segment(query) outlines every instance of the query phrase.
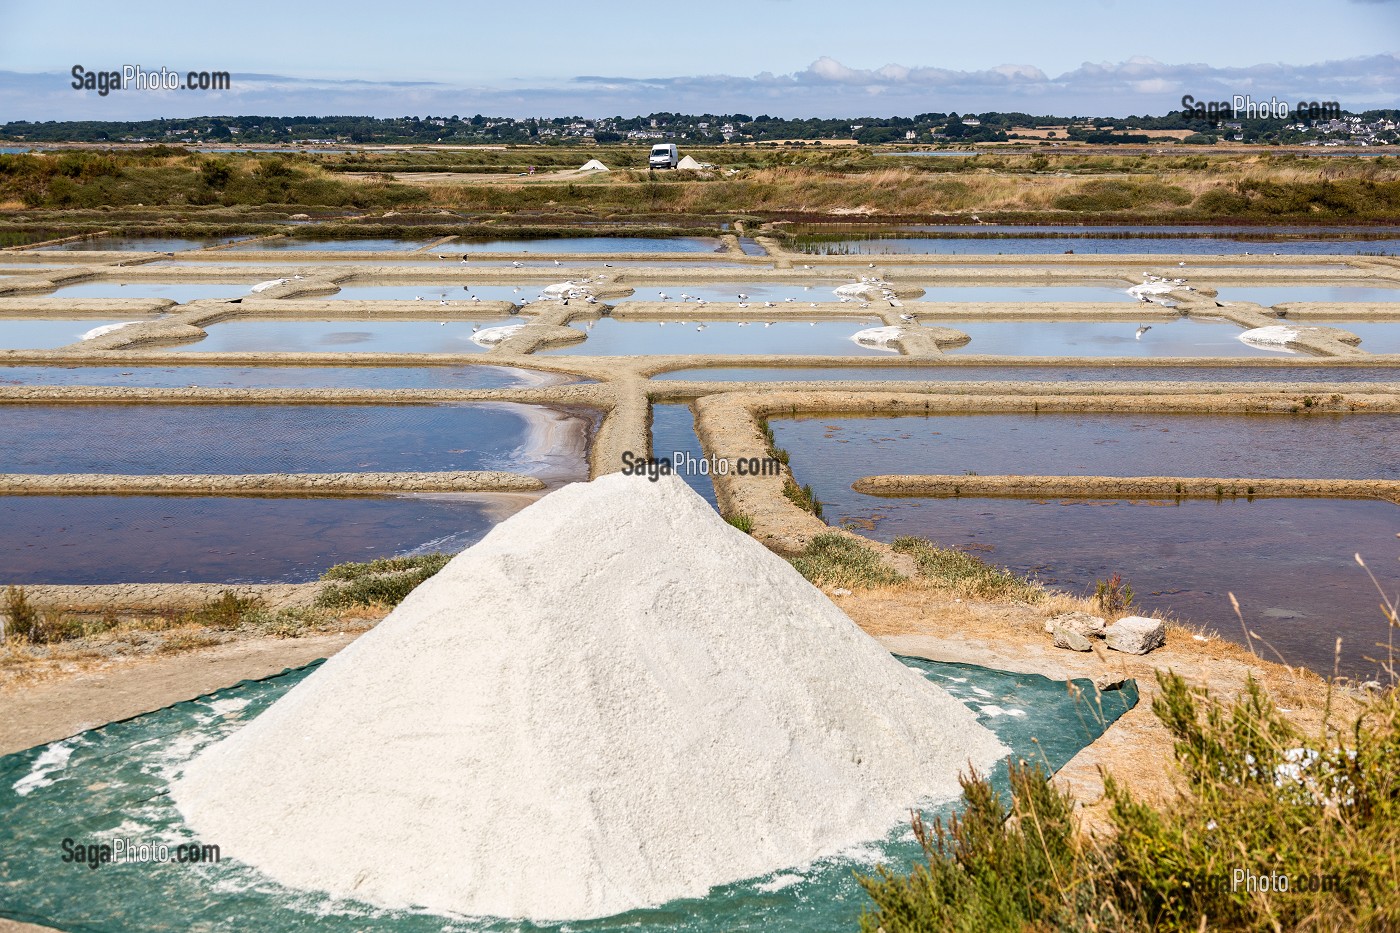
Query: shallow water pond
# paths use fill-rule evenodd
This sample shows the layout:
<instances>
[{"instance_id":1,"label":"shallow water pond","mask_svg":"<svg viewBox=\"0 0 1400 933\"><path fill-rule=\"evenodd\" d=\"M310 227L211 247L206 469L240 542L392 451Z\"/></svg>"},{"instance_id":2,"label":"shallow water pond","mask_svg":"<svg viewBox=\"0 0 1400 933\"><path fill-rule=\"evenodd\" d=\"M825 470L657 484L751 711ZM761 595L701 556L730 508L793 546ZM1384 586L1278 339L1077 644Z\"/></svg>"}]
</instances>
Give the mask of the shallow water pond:
<instances>
[{"instance_id":1,"label":"shallow water pond","mask_svg":"<svg viewBox=\"0 0 1400 933\"><path fill-rule=\"evenodd\" d=\"M1395 456L1395 439L1400 436L1400 414L1207 415L1139 413L1105 414L1058 414L914 415L895 417L804 416L771 420L778 446L790 450L798 474L821 492L847 487L858 477L875 473L1015 475L1074 475L1400 479L1400 459ZM1345 443L1346 457L1337 456L1337 444Z\"/></svg>"},{"instance_id":2,"label":"shallow water pond","mask_svg":"<svg viewBox=\"0 0 1400 933\"><path fill-rule=\"evenodd\" d=\"M944 326L967 333L972 339L968 344L945 348L945 352L1026 356L1133 357L1247 357L1276 356L1290 351L1253 346L1238 339L1243 329L1229 322L1182 318L1144 322L1140 319L1065 321L1022 320L1018 321L988 321L964 320L936 314L920 314L919 319L926 324Z\"/></svg>"},{"instance_id":3,"label":"shallow water pond","mask_svg":"<svg viewBox=\"0 0 1400 933\"><path fill-rule=\"evenodd\" d=\"M717 238L703 237L564 237L560 238L478 240L464 239L444 245L443 252L451 251L470 256L475 253L535 253L552 254L575 253L581 254L630 253L705 253L718 251L722 244Z\"/></svg>"},{"instance_id":4,"label":"shallow water pond","mask_svg":"<svg viewBox=\"0 0 1400 933\"><path fill-rule=\"evenodd\" d=\"M59 287L47 297L73 299L78 298L167 299L180 303L204 299L248 298L253 296L251 289L259 280L251 277L246 283L226 282L153 282L143 281L121 282L109 281L81 283Z\"/></svg>"},{"instance_id":5,"label":"shallow water pond","mask_svg":"<svg viewBox=\"0 0 1400 933\"><path fill-rule=\"evenodd\" d=\"M488 350L471 340L474 334L488 327L526 323L517 317L427 320L378 319L360 315L332 320L236 318L205 327L208 336L198 341L164 349L194 352L379 352L402 353L478 353Z\"/></svg>"},{"instance_id":6,"label":"shallow water pond","mask_svg":"<svg viewBox=\"0 0 1400 933\"><path fill-rule=\"evenodd\" d=\"M1345 302L1378 303L1400 302L1400 288L1388 287L1295 285L1282 286L1255 286L1223 287L1219 289L1218 300L1226 303L1233 301L1252 302L1268 307L1280 304L1295 302L1341 303Z\"/></svg>"},{"instance_id":7,"label":"shallow water pond","mask_svg":"<svg viewBox=\"0 0 1400 933\"><path fill-rule=\"evenodd\" d=\"M43 247L35 251L125 251L176 252L202 249L232 242L240 238L233 237L183 238L161 237L122 237L108 236L88 238L83 240Z\"/></svg>"},{"instance_id":8,"label":"shallow water pond","mask_svg":"<svg viewBox=\"0 0 1400 933\"><path fill-rule=\"evenodd\" d=\"M655 375L656 380L721 381L1017 381L1036 382L1157 381L1209 382L1377 382L1400 383L1400 367L1310 367L1204 366L1200 367L1092 366L1058 367L1028 366L945 366L879 367L734 367L683 369Z\"/></svg>"},{"instance_id":9,"label":"shallow water pond","mask_svg":"<svg viewBox=\"0 0 1400 933\"><path fill-rule=\"evenodd\" d=\"M417 551L458 551L478 541L492 526L520 503L498 498L458 495L409 495L348 498L116 496L0 496L0 566L4 567L4 583L18 585L177 582L310 582L335 563L369 560Z\"/></svg>"},{"instance_id":10,"label":"shallow water pond","mask_svg":"<svg viewBox=\"0 0 1400 933\"><path fill-rule=\"evenodd\" d=\"M404 367L222 366L196 365L160 366L138 365L134 363L122 366L0 366L0 385L74 385L97 386L121 385L162 388L195 386L241 388L367 388L402 389L485 389L579 381L569 376L502 366L422 366Z\"/></svg>"},{"instance_id":11,"label":"shallow water pond","mask_svg":"<svg viewBox=\"0 0 1400 933\"><path fill-rule=\"evenodd\" d=\"M199 474L304 473L491 470L585 474L581 451L552 450L546 445L551 426L570 420L582 439L588 436L591 420L538 406L503 403L452 403L421 405L157 405L33 404L10 406L0 424L0 473Z\"/></svg>"},{"instance_id":12,"label":"shallow water pond","mask_svg":"<svg viewBox=\"0 0 1400 933\"><path fill-rule=\"evenodd\" d=\"M132 321L148 321L156 318L133 315L122 319L80 318L53 318L33 319L0 317L0 349L53 349L80 341L84 334L100 327Z\"/></svg>"},{"instance_id":13,"label":"shallow water pond","mask_svg":"<svg viewBox=\"0 0 1400 933\"><path fill-rule=\"evenodd\" d=\"M917 300L921 302L1011 302L1032 303L1055 302L1137 302L1136 298L1126 292L1129 286L1126 282L1119 286L1028 286L1024 287L994 286L925 286L925 294Z\"/></svg>"},{"instance_id":14,"label":"shallow water pond","mask_svg":"<svg viewBox=\"0 0 1400 933\"><path fill-rule=\"evenodd\" d=\"M770 325L765 322L709 321L649 321L602 318L590 324L570 325L588 335L586 341L539 352L543 353L598 356L628 356L682 354L777 354L878 355L894 352L866 347L854 342L850 337L864 328L879 326L879 321L779 321Z\"/></svg>"},{"instance_id":15,"label":"shallow water pond","mask_svg":"<svg viewBox=\"0 0 1400 933\"><path fill-rule=\"evenodd\" d=\"M230 249L284 250L293 252L298 251L413 251L426 246L432 240L405 240L389 238L351 239L329 239L325 240L293 238L278 238L272 239L251 240L237 245Z\"/></svg>"}]
</instances>

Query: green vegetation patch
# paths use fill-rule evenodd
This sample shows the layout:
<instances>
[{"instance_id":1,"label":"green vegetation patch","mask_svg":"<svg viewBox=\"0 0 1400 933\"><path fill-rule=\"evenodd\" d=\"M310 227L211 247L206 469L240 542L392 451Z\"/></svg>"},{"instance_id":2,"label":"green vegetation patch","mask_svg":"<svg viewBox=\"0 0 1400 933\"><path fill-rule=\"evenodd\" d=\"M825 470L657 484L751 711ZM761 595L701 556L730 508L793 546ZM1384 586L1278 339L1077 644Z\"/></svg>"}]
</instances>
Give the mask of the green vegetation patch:
<instances>
[{"instance_id":1,"label":"green vegetation patch","mask_svg":"<svg viewBox=\"0 0 1400 933\"><path fill-rule=\"evenodd\" d=\"M325 572L321 579L327 583L317 597L316 605L328 608L343 608L353 606L395 606L415 588L443 568L456 555L439 553L421 555L380 559L364 563L345 563L334 566Z\"/></svg>"},{"instance_id":2,"label":"green vegetation patch","mask_svg":"<svg viewBox=\"0 0 1400 933\"><path fill-rule=\"evenodd\" d=\"M897 584L906 580L904 576L887 566L875 550L846 535L835 533L826 533L813 538L802 555L791 559L791 563L802 575L815 584L845 587L873 587Z\"/></svg>"},{"instance_id":3,"label":"green vegetation patch","mask_svg":"<svg viewBox=\"0 0 1400 933\"><path fill-rule=\"evenodd\" d=\"M1351 724L1326 723L1318 736L1305 736L1283 719L1263 689L1252 679L1239 699L1227 704L1169 672L1159 672L1153 711L1174 737L1175 759L1186 786L1161 806L1136 802L1126 785L1107 777L1112 832L1093 838L1077 831L1072 796L1053 787L1040 767L1020 763L1011 768L1009 807L986 779L973 775L963 781L968 804L961 817L914 826L927 858L906 876L883 868L860 881L876 905L860 921L863 932L1086 930L1129 933L1152 931L1389 930L1400 926L1400 697L1392 689L1368 701Z\"/></svg>"},{"instance_id":4,"label":"green vegetation patch","mask_svg":"<svg viewBox=\"0 0 1400 933\"><path fill-rule=\"evenodd\" d=\"M956 549L938 547L925 539L902 535L894 540L892 547L896 552L911 555L914 559L920 576L969 597L993 599L1007 599L1035 603L1045 598L1046 592L1040 585L1026 577L1017 575L1006 569L991 565L977 557Z\"/></svg>"}]
</instances>

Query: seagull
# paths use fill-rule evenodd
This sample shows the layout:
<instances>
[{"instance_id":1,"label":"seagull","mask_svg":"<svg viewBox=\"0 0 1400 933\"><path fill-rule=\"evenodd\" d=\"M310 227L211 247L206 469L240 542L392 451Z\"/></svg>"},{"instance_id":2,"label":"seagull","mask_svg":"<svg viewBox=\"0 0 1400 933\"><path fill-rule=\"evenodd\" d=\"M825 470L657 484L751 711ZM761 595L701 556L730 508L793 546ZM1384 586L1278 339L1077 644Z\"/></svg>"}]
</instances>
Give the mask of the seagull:
<instances>
[{"instance_id":1,"label":"seagull","mask_svg":"<svg viewBox=\"0 0 1400 933\"><path fill-rule=\"evenodd\" d=\"M664 291L659 291L658 294L661 301L669 300L669 296L664 293Z\"/></svg>"},{"instance_id":2,"label":"seagull","mask_svg":"<svg viewBox=\"0 0 1400 933\"><path fill-rule=\"evenodd\" d=\"M472 329L473 332L479 331L480 327L480 326L479 322L478 324L473 324Z\"/></svg>"},{"instance_id":3,"label":"seagull","mask_svg":"<svg viewBox=\"0 0 1400 933\"><path fill-rule=\"evenodd\" d=\"M470 299L474 302L479 302L480 298L477 296L473 295Z\"/></svg>"},{"instance_id":4,"label":"seagull","mask_svg":"<svg viewBox=\"0 0 1400 933\"><path fill-rule=\"evenodd\" d=\"M447 258L446 256L439 254L438 257L439 260L446 260Z\"/></svg>"},{"instance_id":5,"label":"seagull","mask_svg":"<svg viewBox=\"0 0 1400 933\"><path fill-rule=\"evenodd\" d=\"M685 293L680 294L680 300L684 301L688 301L692 297Z\"/></svg>"},{"instance_id":6,"label":"seagull","mask_svg":"<svg viewBox=\"0 0 1400 933\"><path fill-rule=\"evenodd\" d=\"M445 326L446 322L444 321L440 321L439 324L440 328L442 326Z\"/></svg>"},{"instance_id":7,"label":"seagull","mask_svg":"<svg viewBox=\"0 0 1400 933\"><path fill-rule=\"evenodd\" d=\"M736 297L741 301L747 300L749 296L740 292Z\"/></svg>"},{"instance_id":8,"label":"seagull","mask_svg":"<svg viewBox=\"0 0 1400 933\"><path fill-rule=\"evenodd\" d=\"M422 301L425 299L421 296L415 296L414 300L418 301Z\"/></svg>"},{"instance_id":9,"label":"seagull","mask_svg":"<svg viewBox=\"0 0 1400 933\"><path fill-rule=\"evenodd\" d=\"M914 315L906 313L899 316L901 320L908 322L914 321Z\"/></svg>"},{"instance_id":10,"label":"seagull","mask_svg":"<svg viewBox=\"0 0 1400 933\"><path fill-rule=\"evenodd\" d=\"M439 300L439 304L445 306L449 304L449 302L444 298L440 299Z\"/></svg>"},{"instance_id":11,"label":"seagull","mask_svg":"<svg viewBox=\"0 0 1400 933\"><path fill-rule=\"evenodd\" d=\"M788 303L794 302L797 300L793 297L789 297L785 299L785 302L790 302Z\"/></svg>"},{"instance_id":12,"label":"seagull","mask_svg":"<svg viewBox=\"0 0 1400 933\"><path fill-rule=\"evenodd\" d=\"M607 268L614 268L613 264L604 263L604 267Z\"/></svg>"},{"instance_id":13,"label":"seagull","mask_svg":"<svg viewBox=\"0 0 1400 933\"><path fill-rule=\"evenodd\" d=\"M1178 263L1179 268L1180 267L1184 267L1186 266L1186 262L1182 261Z\"/></svg>"},{"instance_id":14,"label":"seagull","mask_svg":"<svg viewBox=\"0 0 1400 933\"><path fill-rule=\"evenodd\" d=\"M524 265L519 261L512 261L512 266L516 268L520 268Z\"/></svg>"},{"instance_id":15,"label":"seagull","mask_svg":"<svg viewBox=\"0 0 1400 933\"><path fill-rule=\"evenodd\" d=\"M561 263L558 259L554 260L554 265L560 267Z\"/></svg>"},{"instance_id":16,"label":"seagull","mask_svg":"<svg viewBox=\"0 0 1400 933\"><path fill-rule=\"evenodd\" d=\"M741 302L736 306L741 309L745 309L749 307L748 303Z\"/></svg>"},{"instance_id":17,"label":"seagull","mask_svg":"<svg viewBox=\"0 0 1400 933\"><path fill-rule=\"evenodd\" d=\"M764 327L767 328L772 326L776 322L770 321L768 321L764 323Z\"/></svg>"},{"instance_id":18,"label":"seagull","mask_svg":"<svg viewBox=\"0 0 1400 933\"><path fill-rule=\"evenodd\" d=\"M703 323L697 325L696 331L702 331L706 329L707 325Z\"/></svg>"},{"instance_id":19,"label":"seagull","mask_svg":"<svg viewBox=\"0 0 1400 933\"><path fill-rule=\"evenodd\" d=\"M764 307L767 308L775 307L774 302L768 301L764 301Z\"/></svg>"},{"instance_id":20,"label":"seagull","mask_svg":"<svg viewBox=\"0 0 1400 933\"><path fill-rule=\"evenodd\" d=\"M1142 325L1136 330L1135 339L1141 339L1142 335L1152 329L1151 325Z\"/></svg>"}]
</instances>

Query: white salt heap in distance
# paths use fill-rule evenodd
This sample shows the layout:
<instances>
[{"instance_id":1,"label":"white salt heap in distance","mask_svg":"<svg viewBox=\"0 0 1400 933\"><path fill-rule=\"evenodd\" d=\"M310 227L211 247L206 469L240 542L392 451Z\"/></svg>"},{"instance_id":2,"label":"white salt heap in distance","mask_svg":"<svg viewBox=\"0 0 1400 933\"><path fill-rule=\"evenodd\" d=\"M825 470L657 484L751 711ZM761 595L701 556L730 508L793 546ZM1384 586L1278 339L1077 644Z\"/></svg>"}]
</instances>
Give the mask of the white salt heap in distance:
<instances>
[{"instance_id":1,"label":"white salt heap in distance","mask_svg":"<svg viewBox=\"0 0 1400 933\"><path fill-rule=\"evenodd\" d=\"M706 893L710 887L761 875L887 835L921 798L953 798L960 769L988 770L1007 750L962 704L892 657L784 561L726 523L677 477L649 481L617 474L560 489L504 522L415 591L381 623L331 659L251 723L200 754L171 791L198 836L289 886L351 896L385 907L423 907L435 912L555 920L592 918Z\"/></svg>"}]
</instances>

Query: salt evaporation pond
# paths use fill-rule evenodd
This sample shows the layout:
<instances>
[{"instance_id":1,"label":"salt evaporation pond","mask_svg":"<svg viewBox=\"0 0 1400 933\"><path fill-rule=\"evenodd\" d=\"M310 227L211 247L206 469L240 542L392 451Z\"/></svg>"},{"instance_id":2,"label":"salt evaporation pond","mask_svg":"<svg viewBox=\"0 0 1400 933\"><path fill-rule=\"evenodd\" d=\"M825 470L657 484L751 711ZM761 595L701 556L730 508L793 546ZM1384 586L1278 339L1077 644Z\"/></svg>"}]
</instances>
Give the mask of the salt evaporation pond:
<instances>
[{"instance_id":1,"label":"salt evaporation pond","mask_svg":"<svg viewBox=\"0 0 1400 933\"><path fill-rule=\"evenodd\" d=\"M1301 324L1311 324L1342 329L1350 332L1361 338L1360 349L1372 353L1400 353L1400 319L1390 321L1378 321L1374 320L1362 321L1314 320L1297 321Z\"/></svg>"},{"instance_id":2,"label":"salt evaporation pond","mask_svg":"<svg viewBox=\"0 0 1400 933\"><path fill-rule=\"evenodd\" d=\"M1350 255L1382 253L1392 255L1400 253L1400 238L1376 237L1365 239L1259 240L1218 237L1114 237L1110 236L1004 237L991 235L984 238L948 237L873 238L803 243L799 238L794 248L815 255L915 255L921 254L976 255L1090 254L1120 255L1127 254L1175 254L1209 256L1274 255Z\"/></svg>"},{"instance_id":3,"label":"salt evaporation pond","mask_svg":"<svg viewBox=\"0 0 1400 933\"><path fill-rule=\"evenodd\" d=\"M1186 318L1166 320L1148 320L1129 318L1117 321L1082 320L1078 321L1011 320L1001 321L971 321L933 314L919 314L924 323L952 328L967 334L973 339L967 344L943 348L946 353L993 354L1026 356L1117 357L1252 357L1276 355L1282 350L1253 346L1238 339L1243 330L1233 323ZM1152 328L1137 337L1137 329L1144 324Z\"/></svg>"},{"instance_id":4,"label":"salt evaporation pond","mask_svg":"<svg viewBox=\"0 0 1400 933\"><path fill-rule=\"evenodd\" d=\"M237 238L222 237L197 238L141 237L123 237L105 236L37 248L36 252L43 251L124 251L175 252L204 249L210 247L235 242Z\"/></svg>"},{"instance_id":5,"label":"salt evaporation pond","mask_svg":"<svg viewBox=\"0 0 1400 933\"><path fill-rule=\"evenodd\" d=\"M459 285L367 285L363 284L341 285L339 291L333 294L315 296L316 299L345 300L401 300L430 302L430 306L424 309L425 314L433 313L431 307L441 307L440 302L444 300L459 308L473 304L473 296L482 301L533 301L540 297L542 289L556 283L557 279L532 283L481 285L466 283Z\"/></svg>"},{"instance_id":6,"label":"salt evaporation pond","mask_svg":"<svg viewBox=\"0 0 1400 933\"><path fill-rule=\"evenodd\" d=\"M684 269L707 268L729 268L762 269L772 268L771 264L745 262L715 258L706 254L697 254L691 259L610 259L605 262L599 259L570 259L560 260L538 259L512 259L507 253L495 258L470 258L463 264L458 256L457 266L499 268L512 267L560 269L566 272L570 270L582 270L601 273L613 268L644 267L654 267Z\"/></svg>"},{"instance_id":7,"label":"salt evaporation pond","mask_svg":"<svg viewBox=\"0 0 1400 933\"><path fill-rule=\"evenodd\" d=\"M1302 665L1324 675L1332 674L1335 640L1342 637L1341 674L1371 678L1378 669L1368 658L1384 658L1387 627L1378 610L1379 594L1352 556L1360 552L1373 567L1395 568L1400 507L1381 500L1242 499L1161 501L940 498L892 499L860 495L838 482L813 483L829 524L855 519L861 534L886 542L904 534L927 538L941 546L965 548L978 557L1081 595L1092 595L1095 583L1117 572L1134 587L1135 609L1169 614L1242 643L1245 638L1227 595L1235 594L1249 629L1269 643L1254 645L1261 657ZM799 480L804 482L818 458L796 460ZM1395 575L1387 570L1382 578L1394 593Z\"/></svg>"},{"instance_id":8,"label":"salt evaporation pond","mask_svg":"<svg viewBox=\"0 0 1400 933\"><path fill-rule=\"evenodd\" d=\"M1120 285L1088 286L1039 286L1023 287L1001 286L939 286L925 285L925 294L917 300L921 302L1019 302L1023 303L1042 302L1138 302L1127 290L1129 284L1125 282Z\"/></svg>"},{"instance_id":9,"label":"salt evaporation pond","mask_svg":"<svg viewBox=\"0 0 1400 933\"><path fill-rule=\"evenodd\" d=\"M442 252L452 251L460 256L479 253L606 254L635 253L704 253L719 251L722 245L718 238L704 237L564 237L532 239L463 239L444 244Z\"/></svg>"},{"instance_id":10,"label":"salt evaporation pond","mask_svg":"<svg viewBox=\"0 0 1400 933\"><path fill-rule=\"evenodd\" d=\"M80 318L55 318L33 319L0 317L0 349L52 349L79 342L84 334L96 328L131 321L147 321L156 319L150 316L133 315L120 319Z\"/></svg>"},{"instance_id":11,"label":"salt evaporation pond","mask_svg":"<svg viewBox=\"0 0 1400 933\"><path fill-rule=\"evenodd\" d=\"M771 420L778 446L789 450L801 480L828 494L869 473L895 474L1066 475L1400 479L1400 458L1395 457L1395 438L1400 435L1400 414L1207 415L1142 413L1088 414L1051 414L912 415L904 417L804 416ZM1339 444L1344 444L1345 457L1338 456Z\"/></svg>"},{"instance_id":12,"label":"salt evaporation pond","mask_svg":"<svg viewBox=\"0 0 1400 933\"><path fill-rule=\"evenodd\" d=\"M220 582L225 583L309 582L337 563L368 560L419 551L459 551L479 540L499 520L525 503L510 497L458 494L352 497L0 496L0 561L7 585Z\"/></svg>"},{"instance_id":13,"label":"salt evaporation pond","mask_svg":"<svg viewBox=\"0 0 1400 933\"><path fill-rule=\"evenodd\" d=\"M1400 302L1400 287L1293 285L1268 286L1221 287L1217 299L1222 302L1252 302L1268 307L1281 304L1296 302L1343 303L1348 302L1371 303L1383 303Z\"/></svg>"},{"instance_id":14,"label":"salt evaporation pond","mask_svg":"<svg viewBox=\"0 0 1400 933\"><path fill-rule=\"evenodd\" d=\"M402 366L398 367L231 366L197 365L160 366L140 365L134 359L131 364L120 366L0 366L0 385L47 385L134 386L154 388L181 388L191 386L210 388L336 388L431 389L483 389L556 384L583 381L571 376L505 366Z\"/></svg>"},{"instance_id":15,"label":"salt evaporation pond","mask_svg":"<svg viewBox=\"0 0 1400 933\"><path fill-rule=\"evenodd\" d=\"M205 299L227 299L252 297L251 287L259 282L255 278L244 283L226 282L161 282L143 281L121 282L111 281L87 282L59 287L47 297L71 299L85 298L164 299L182 303Z\"/></svg>"},{"instance_id":16,"label":"salt evaporation pond","mask_svg":"<svg viewBox=\"0 0 1400 933\"><path fill-rule=\"evenodd\" d=\"M592 417L542 407L509 403L454 403L419 405L172 405L158 404L104 405L36 403L12 407L0 424L0 473L48 474L85 473L138 475L503 470L577 479L585 478L584 449L593 424ZM561 424L572 429L581 449L554 449L551 433Z\"/></svg>"},{"instance_id":17,"label":"salt evaporation pond","mask_svg":"<svg viewBox=\"0 0 1400 933\"><path fill-rule=\"evenodd\" d=\"M714 283L673 284L645 282L624 282L618 284L631 286L634 290L632 295L622 298L608 299L608 303L618 303L630 301L652 302L665 301L672 304L694 306L697 300L727 304L747 303L756 316L762 316L764 302L771 302L780 307L784 306L840 302L834 289L851 282L844 280L815 284L763 283L737 281ZM689 302L681 296L689 296Z\"/></svg>"},{"instance_id":18,"label":"salt evaporation pond","mask_svg":"<svg viewBox=\"0 0 1400 933\"><path fill-rule=\"evenodd\" d=\"M658 404L651 407L651 451L654 458L670 458L674 468L683 464L697 465L705 456L696 432L694 416L689 406L684 404ZM712 506L718 510L718 502L713 483L708 475L700 472L698 466L694 469L679 469L677 474Z\"/></svg>"},{"instance_id":19,"label":"salt evaporation pond","mask_svg":"<svg viewBox=\"0 0 1400 933\"><path fill-rule=\"evenodd\" d=\"M407 240L388 238L350 239L329 239L325 240L277 237L272 239L257 239L238 244L230 249L282 250L291 252L304 251L372 251L413 251L427 246L432 240Z\"/></svg>"},{"instance_id":20,"label":"salt evaporation pond","mask_svg":"<svg viewBox=\"0 0 1400 933\"><path fill-rule=\"evenodd\" d=\"M808 354L831 355L889 355L891 351L865 347L850 339L853 334L879 323L843 320L803 321L779 321L767 327L762 321L746 322L711 320L663 321L624 320L603 317L590 325L570 325L588 335L585 341L538 352L542 353L599 356L630 356L684 354Z\"/></svg>"},{"instance_id":21,"label":"salt evaporation pond","mask_svg":"<svg viewBox=\"0 0 1400 933\"><path fill-rule=\"evenodd\" d=\"M988 381L1063 382L1136 381L1231 382L1318 382L1327 383L1376 382L1400 384L1400 367L1206 366L1199 367L1099 366L1048 367L1040 366L944 366L876 367L729 367L680 369L652 376L657 380L778 382L783 381Z\"/></svg>"},{"instance_id":22,"label":"salt evaporation pond","mask_svg":"<svg viewBox=\"0 0 1400 933\"><path fill-rule=\"evenodd\" d=\"M196 352L341 352L430 353L479 353L490 349L473 342L474 325L480 329L526 323L517 317L477 318L466 319L458 317L429 320L373 319L358 316L331 320L241 318L208 325L205 329L209 336L197 341L161 349Z\"/></svg>"}]
</instances>

